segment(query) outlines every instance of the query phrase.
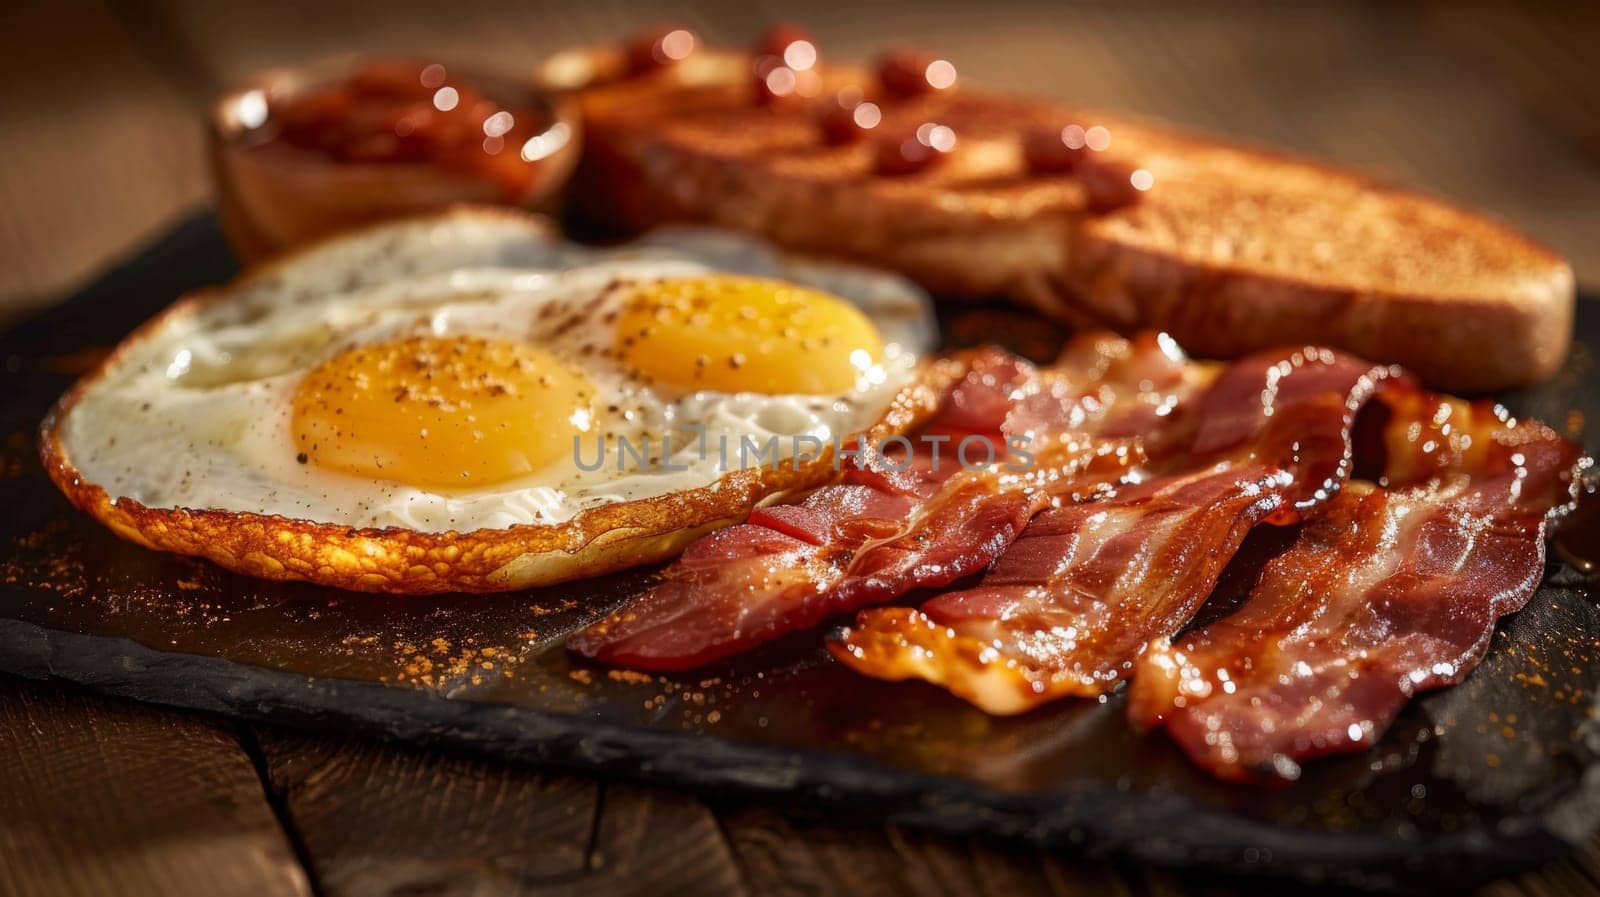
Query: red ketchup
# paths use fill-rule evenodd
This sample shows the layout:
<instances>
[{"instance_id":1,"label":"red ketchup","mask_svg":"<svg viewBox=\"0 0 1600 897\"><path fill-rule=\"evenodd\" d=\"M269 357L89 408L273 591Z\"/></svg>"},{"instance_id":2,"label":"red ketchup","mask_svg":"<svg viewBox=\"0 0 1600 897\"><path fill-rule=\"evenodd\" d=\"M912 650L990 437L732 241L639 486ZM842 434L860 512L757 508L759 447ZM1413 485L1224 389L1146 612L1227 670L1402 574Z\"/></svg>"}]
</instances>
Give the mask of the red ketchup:
<instances>
[{"instance_id":1,"label":"red ketchup","mask_svg":"<svg viewBox=\"0 0 1600 897\"><path fill-rule=\"evenodd\" d=\"M699 45L699 37L690 29L674 26L664 26L641 33L629 41L626 47L626 54L630 73L641 74L671 66L689 57Z\"/></svg>"},{"instance_id":2,"label":"red ketchup","mask_svg":"<svg viewBox=\"0 0 1600 897\"><path fill-rule=\"evenodd\" d=\"M927 53L910 50L899 50L887 54L880 59L877 69L880 83L890 95L907 98L948 90L954 88L957 78L956 69L950 62Z\"/></svg>"},{"instance_id":3,"label":"red ketchup","mask_svg":"<svg viewBox=\"0 0 1600 897\"><path fill-rule=\"evenodd\" d=\"M836 95L832 101L824 103L819 123L824 139L829 144L840 145L852 143L874 133L881 123L883 117L881 108L875 103L864 99L861 91L847 89Z\"/></svg>"},{"instance_id":4,"label":"red ketchup","mask_svg":"<svg viewBox=\"0 0 1600 897\"><path fill-rule=\"evenodd\" d=\"M798 25L777 25L765 32L756 45L752 65L757 101L768 104L794 99L809 99L819 93L821 81L817 66L819 56L816 44L809 33Z\"/></svg>"},{"instance_id":5,"label":"red ketchup","mask_svg":"<svg viewBox=\"0 0 1600 897\"><path fill-rule=\"evenodd\" d=\"M1110 146L1111 134L1105 127L1097 126L1086 128L1072 123L1064 127L1035 129L1025 134L1023 146L1025 161L1032 172L1040 174L1066 174L1076 177L1083 186L1090 211L1100 213L1112 211L1133 204L1154 184L1149 172L1106 157L1103 152Z\"/></svg>"},{"instance_id":6,"label":"red ketchup","mask_svg":"<svg viewBox=\"0 0 1600 897\"><path fill-rule=\"evenodd\" d=\"M269 106L269 115L276 120L276 139L298 149L318 153L335 162L366 164L426 164L498 182L508 200L519 198L535 180L534 170L519 154L524 143L550 125L547 116L527 107L506 109L469 82L450 77L444 66L377 61L358 70L346 81Z\"/></svg>"},{"instance_id":7,"label":"red ketchup","mask_svg":"<svg viewBox=\"0 0 1600 897\"><path fill-rule=\"evenodd\" d=\"M1090 151L1085 144L1082 127L1069 127L1063 128L1042 128L1029 131L1024 138L1024 156L1030 170L1040 174L1071 173L1078 169L1084 158Z\"/></svg>"},{"instance_id":8,"label":"red ketchup","mask_svg":"<svg viewBox=\"0 0 1600 897\"><path fill-rule=\"evenodd\" d=\"M874 166L878 174L890 176L908 175L925 170L940 162L955 149L956 139L954 131L947 126L933 122L925 122L910 132L898 132L887 135L878 143Z\"/></svg>"},{"instance_id":9,"label":"red ketchup","mask_svg":"<svg viewBox=\"0 0 1600 897\"><path fill-rule=\"evenodd\" d=\"M781 64L798 71L812 69L819 59L816 44L811 34L802 27L791 24L781 24L768 29L757 43L757 54L773 56L780 60Z\"/></svg>"}]
</instances>

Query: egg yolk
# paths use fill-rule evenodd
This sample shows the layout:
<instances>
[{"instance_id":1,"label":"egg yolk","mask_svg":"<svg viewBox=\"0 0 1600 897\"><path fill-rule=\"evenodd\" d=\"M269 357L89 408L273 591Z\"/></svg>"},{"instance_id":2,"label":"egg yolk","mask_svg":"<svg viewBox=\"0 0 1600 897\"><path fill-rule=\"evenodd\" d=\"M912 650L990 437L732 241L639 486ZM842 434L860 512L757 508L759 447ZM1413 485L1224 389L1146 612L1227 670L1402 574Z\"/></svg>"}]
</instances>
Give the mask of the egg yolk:
<instances>
[{"instance_id":1,"label":"egg yolk","mask_svg":"<svg viewBox=\"0 0 1600 897\"><path fill-rule=\"evenodd\" d=\"M882 359L884 343L871 321L854 306L828 294L779 281L749 277L709 276L666 280L641 286L626 297L616 323L615 345L620 361L648 377L687 389L776 394L841 394L854 389L858 375Z\"/></svg>"},{"instance_id":2,"label":"egg yolk","mask_svg":"<svg viewBox=\"0 0 1600 897\"><path fill-rule=\"evenodd\" d=\"M297 460L352 475L396 481L422 488L457 489L494 484L533 472L571 454L575 436L591 429L593 389L583 373L540 350L521 344L470 337L429 337L356 347L316 368L300 382L293 402L293 428L299 451Z\"/></svg>"}]
</instances>

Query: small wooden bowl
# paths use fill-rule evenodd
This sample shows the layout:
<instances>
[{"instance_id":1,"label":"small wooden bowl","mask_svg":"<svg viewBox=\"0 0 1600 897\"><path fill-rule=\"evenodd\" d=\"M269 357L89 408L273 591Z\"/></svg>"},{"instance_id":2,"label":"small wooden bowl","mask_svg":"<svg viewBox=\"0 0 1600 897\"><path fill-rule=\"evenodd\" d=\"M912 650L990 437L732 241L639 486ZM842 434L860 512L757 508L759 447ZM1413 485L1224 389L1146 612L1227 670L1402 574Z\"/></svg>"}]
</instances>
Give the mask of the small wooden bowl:
<instances>
[{"instance_id":1,"label":"small wooden bowl","mask_svg":"<svg viewBox=\"0 0 1600 897\"><path fill-rule=\"evenodd\" d=\"M462 203L506 205L544 213L556 210L580 156L581 124L573 101L538 89L532 78L494 73L471 66L446 66L453 78L477 88L506 109L532 110L544 128L519 146L505 147L531 168L526 189L509 196L504 185L488 177L427 162L346 162L272 139L273 107L302 93L338 84L373 60L345 59L263 72L216 100L208 116L209 152L221 224L241 263L252 264L327 235L382 220L419 214Z\"/></svg>"}]
</instances>

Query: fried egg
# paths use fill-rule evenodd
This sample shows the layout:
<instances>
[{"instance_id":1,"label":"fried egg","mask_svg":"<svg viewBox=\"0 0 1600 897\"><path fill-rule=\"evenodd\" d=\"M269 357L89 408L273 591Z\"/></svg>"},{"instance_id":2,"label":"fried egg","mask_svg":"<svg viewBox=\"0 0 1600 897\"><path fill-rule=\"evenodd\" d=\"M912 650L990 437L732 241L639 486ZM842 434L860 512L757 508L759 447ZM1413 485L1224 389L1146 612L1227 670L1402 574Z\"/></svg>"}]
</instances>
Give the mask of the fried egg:
<instances>
[{"instance_id":1,"label":"fried egg","mask_svg":"<svg viewBox=\"0 0 1600 897\"><path fill-rule=\"evenodd\" d=\"M833 449L858 435L901 432L933 409L925 359L935 336L927 297L897 277L858 268L790 259L750 239L710 230L668 230L621 249L599 250L563 242L533 218L499 211L468 210L377 227L320 244L211 293L183 299L133 334L62 400L45 424L42 443L47 467L70 498L124 536L155 548L202 556L251 575L389 592L489 591L549 583L664 559L712 527L738 521L753 507L827 478Z\"/></svg>"}]
</instances>

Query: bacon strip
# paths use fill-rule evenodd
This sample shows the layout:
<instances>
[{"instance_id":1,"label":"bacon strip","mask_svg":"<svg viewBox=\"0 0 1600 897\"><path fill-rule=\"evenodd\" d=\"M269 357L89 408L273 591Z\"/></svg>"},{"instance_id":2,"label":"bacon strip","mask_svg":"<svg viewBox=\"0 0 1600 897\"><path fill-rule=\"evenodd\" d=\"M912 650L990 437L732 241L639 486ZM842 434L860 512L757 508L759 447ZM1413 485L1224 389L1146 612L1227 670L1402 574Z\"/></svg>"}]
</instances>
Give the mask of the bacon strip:
<instances>
[{"instance_id":1,"label":"bacon strip","mask_svg":"<svg viewBox=\"0 0 1600 897\"><path fill-rule=\"evenodd\" d=\"M1414 693L1457 683L1480 662L1498 618L1522 609L1543 574L1543 528L1547 512L1574 499L1581 453L1538 422L1505 423L1486 406L1427 396L1412 390L1385 390L1384 402L1395 414L1386 429L1389 460L1384 474L1394 490L1355 482L1298 536L1293 546L1267 564L1246 602L1229 616L1172 640L1157 642L1139 661L1130 697L1130 718L1139 727L1163 726L1194 762L1223 779L1295 778L1304 759L1366 748L1377 740Z\"/></svg>"},{"instance_id":2,"label":"bacon strip","mask_svg":"<svg viewBox=\"0 0 1600 897\"><path fill-rule=\"evenodd\" d=\"M942 686L993 714L1015 714L1060 697L1097 695L1116 686L1148 643L1179 630L1203 604L1219 574L1250 530L1260 522L1289 523L1340 488L1350 465L1350 431L1356 411L1391 370L1318 349L1255 356L1230 366L1189 413L1191 428L1185 450L1165 463L1170 472L1121 490L1111 498L1054 508L1040 513L976 588L935 597L920 608L871 609L829 644L836 657L862 673L884 679L920 678Z\"/></svg>"},{"instance_id":3,"label":"bacon strip","mask_svg":"<svg viewBox=\"0 0 1600 897\"><path fill-rule=\"evenodd\" d=\"M986 568L1002 553L1032 516L1058 497L1117 480L1144 457L1139 433L1159 426L1178 399L1194 391L1212 375L1211 368L1187 362L1165 338L1150 336L1131 342L1098 335L1075 342L1052 369L1042 372L1002 352L979 356L970 374L955 388L925 433L950 437L939 465L921 442L905 472L857 457L837 483L818 489L799 504L757 509L745 524L720 530L697 542L639 599L569 639L568 648L593 659L654 670L684 670L730 656L792 631L815 626L828 617L892 599L917 587L942 586ZM1026 437L1031 465L998 463L981 470L966 469L952 457L964 435L978 434L1003 447L1009 438Z\"/></svg>"}]
</instances>

